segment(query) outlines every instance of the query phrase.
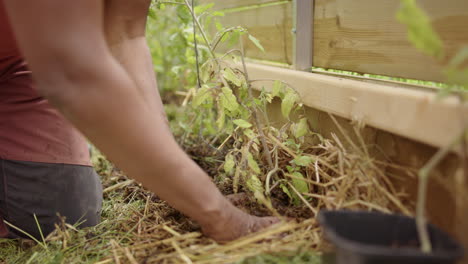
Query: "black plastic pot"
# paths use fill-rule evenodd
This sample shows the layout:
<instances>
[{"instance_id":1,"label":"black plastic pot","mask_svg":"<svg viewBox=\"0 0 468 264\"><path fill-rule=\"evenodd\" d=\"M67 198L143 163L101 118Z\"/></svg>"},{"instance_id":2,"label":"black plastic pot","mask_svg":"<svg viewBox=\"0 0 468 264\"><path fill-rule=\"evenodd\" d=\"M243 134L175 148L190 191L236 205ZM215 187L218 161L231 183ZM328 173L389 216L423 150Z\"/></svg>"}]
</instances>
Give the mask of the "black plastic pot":
<instances>
[{"instance_id":1,"label":"black plastic pot","mask_svg":"<svg viewBox=\"0 0 468 264\"><path fill-rule=\"evenodd\" d=\"M463 250L461 246L445 233L433 226L429 224L429 232L433 248L432 253L426 254L420 251L418 235L414 218L400 215L360 211L326 211L322 210L318 217L326 238L336 246L336 255L333 261L338 264L420 264L445 264L454 263L463 256Z\"/></svg>"}]
</instances>

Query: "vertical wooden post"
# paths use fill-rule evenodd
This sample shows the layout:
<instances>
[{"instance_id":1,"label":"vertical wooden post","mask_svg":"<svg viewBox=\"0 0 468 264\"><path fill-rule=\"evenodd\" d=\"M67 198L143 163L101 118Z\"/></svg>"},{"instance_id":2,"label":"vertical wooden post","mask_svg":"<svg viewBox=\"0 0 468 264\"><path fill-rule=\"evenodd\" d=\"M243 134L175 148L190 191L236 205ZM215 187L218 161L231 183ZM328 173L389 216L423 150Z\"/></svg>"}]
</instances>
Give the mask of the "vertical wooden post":
<instances>
[{"instance_id":1,"label":"vertical wooden post","mask_svg":"<svg viewBox=\"0 0 468 264\"><path fill-rule=\"evenodd\" d=\"M310 71L313 64L313 30L314 4L314 0L294 0L294 20L295 25L293 33L295 33L294 44L294 66L296 70L301 70Z\"/></svg>"}]
</instances>

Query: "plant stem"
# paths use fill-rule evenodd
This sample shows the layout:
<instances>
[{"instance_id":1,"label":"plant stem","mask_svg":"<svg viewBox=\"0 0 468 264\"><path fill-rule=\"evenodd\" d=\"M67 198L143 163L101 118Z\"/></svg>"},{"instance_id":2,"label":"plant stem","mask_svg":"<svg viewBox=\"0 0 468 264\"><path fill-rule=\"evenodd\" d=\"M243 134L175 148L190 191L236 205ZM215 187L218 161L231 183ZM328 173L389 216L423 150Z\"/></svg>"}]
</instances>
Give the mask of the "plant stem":
<instances>
[{"instance_id":1,"label":"plant stem","mask_svg":"<svg viewBox=\"0 0 468 264\"><path fill-rule=\"evenodd\" d=\"M168 4L181 5L185 5L185 4L181 2L167 1L163 1L159 3L164 4Z\"/></svg>"},{"instance_id":2,"label":"plant stem","mask_svg":"<svg viewBox=\"0 0 468 264\"><path fill-rule=\"evenodd\" d=\"M196 65L197 81L197 88L200 88L201 86L200 74L199 63L199 58L197 41L196 32L196 22L195 24L196 17L194 12L190 12L192 13L193 23L194 44L194 48L196 61ZM194 0L192 0L191 5L192 10L194 10Z\"/></svg>"},{"instance_id":3,"label":"plant stem","mask_svg":"<svg viewBox=\"0 0 468 264\"><path fill-rule=\"evenodd\" d=\"M214 58L216 58L216 56L214 52L211 47L210 43L204 30L196 16L195 12L191 5L189 4L188 0L185 0L185 4L191 13L193 17L194 21L199 29L200 32L206 44L207 45L211 55Z\"/></svg>"},{"instance_id":4,"label":"plant stem","mask_svg":"<svg viewBox=\"0 0 468 264\"><path fill-rule=\"evenodd\" d=\"M427 196L427 190L428 180L430 176L430 173L453 148L455 146L459 143L461 138L465 136L466 128L464 128L461 136L457 137L453 142L441 149L419 170L418 175L419 180L418 189L418 195L416 213L416 221L417 229L421 246L421 250L425 253L429 253L432 251L432 247L426 224L425 211Z\"/></svg>"},{"instance_id":5,"label":"plant stem","mask_svg":"<svg viewBox=\"0 0 468 264\"><path fill-rule=\"evenodd\" d=\"M216 34L214 41L213 39L213 44L211 46L213 50L214 51L215 51L218 45L221 41L224 36L229 32L233 31L240 28L237 26L235 27L231 27L224 30L223 31L221 35L219 34L220 33Z\"/></svg>"},{"instance_id":6,"label":"plant stem","mask_svg":"<svg viewBox=\"0 0 468 264\"><path fill-rule=\"evenodd\" d=\"M274 150L276 155L275 156L275 164L273 169L269 171L266 177L265 184L265 191L267 195L269 194L271 190L270 187L270 181L271 177L279 171L278 162L278 156L277 147L275 146Z\"/></svg>"},{"instance_id":7,"label":"plant stem","mask_svg":"<svg viewBox=\"0 0 468 264\"><path fill-rule=\"evenodd\" d=\"M428 170L424 168L425 169L421 169L418 175L419 176L418 193L416 213L416 224L422 251L425 253L431 253L432 249L431 243L427 228L425 214L425 210L427 195Z\"/></svg>"},{"instance_id":8,"label":"plant stem","mask_svg":"<svg viewBox=\"0 0 468 264\"><path fill-rule=\"evenodd\" d=\"M254 101L252 92L252 88L250 83L246 65L244 55L244 47L242 38L240 38L241 52L241 59L245 78L248 89L248 94L249 98L252 103L252 113L254 117L256 127L260 136L260 140L262 144L263 150L263 154L267 162L269 167L269 171L272 171L274 167L272 158L267 144L265 135L263 130L264 126L259 117L257 108ZM264 182L266 180L266 176L261 177Z\"/></svg>"},{"instance_id":9,"label":"plant stem","mask_svg":"<svg viewBox=\"0 0 468 264\"><path fill-rule=\"evenodd\" d=\"M464 108L466 107L464 94L460 93L458 93L459 106L460 110L459 111L459 116L461 125L465 128L465 132L461 139L461 148L462 146L461 155L461 161L462 165L461 165L463 170L465 179L468 179L468 144L467 140L468 136L468 121L464 115Z\"/></svg>"},{"instance_id":10,"label":"plant stem","mask_svg":"<svg viewBox=\"0 0 468 264\"><path fill-rule=\"evenodd\" d=\"M212 47L204 30L196 16L193 6L189 4L188 0L185 0L185 4L189 10L192 15L192 17L194 21L194 28L196 24L205 42L212 57L217 64L219 69L220 68L220 64L215 53L214 54L214 50ZM220 75L220 78L223 83L226 87L230 87L229 86L222 75ZM198 73L198 79L200 75ZM195 34L195 29L194 31L194 36ZM197 61L197 65L198 67L198 63ZM197 49L196 45L195 48ZM200 80L197 81L200 82Z\"/></svg>"}]
</instances>

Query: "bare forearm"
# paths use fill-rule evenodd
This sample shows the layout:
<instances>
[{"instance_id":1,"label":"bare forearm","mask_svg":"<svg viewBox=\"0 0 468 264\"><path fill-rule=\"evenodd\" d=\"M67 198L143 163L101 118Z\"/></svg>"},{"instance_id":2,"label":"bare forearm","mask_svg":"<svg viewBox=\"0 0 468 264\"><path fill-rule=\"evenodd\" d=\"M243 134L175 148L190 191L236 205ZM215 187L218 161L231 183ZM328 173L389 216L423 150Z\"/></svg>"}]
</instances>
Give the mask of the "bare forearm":
<instances>
[{"instance_id":1,"label":"bare forearm","mask_svg":"<svg viewBox=\"0 0 468 264\"><path fill-rule=\"evenodd\" d=\"M69 81L56 81L48 85L57 85L64 89L75 91L64 97L52 98L52 102L66 115L68 119L113 160L117 165L175 207L198 221L206 221L206 214L211 211L216 212L224 201L219 192L206 175L179 147L164 124L165 120L162 115L155 115L152 108L146 104L136 88L135 83L118 63L111 58L107 58L101 65L95 65L88 77Z\"/></svg>"},{"instance_id":2,"label":"bare forearm","mask_svg":"<svg viewBox=\"0 0 468 264\"><path fill-rule=\"evenodd\" d=\"M155 74L153 68L150 51L144 36L125 39L109 45L112 54L136 84L140 93L144 95L146 101L152 108L153 106L158 114L164 114L164 111L157 85Z\"/></svg>"},{"instance_id":3,"label":"bare forearm","mask_svg":"<svg viewBox=\"0 0 468 264\"><path fill-rule=\"evenodd\" d=\"M153 78L135 77L131 72L141 73L140 69L148 71L146 76L154 76L148 65L149 56L142 56L142 69L138 65L139 59L132 60L128 63L120 63L113 57L109 48L110 44L123 38L131 39L144 35L145 18L150 0L114 0L104 1L88 0L72 1L50 0L20 1L16 0L4 0L19 45L32 71L40 92L53 104L80 130L111 158L118 166L176 208L200 223L205 234L219 241L231 240L271 224L275 219L262 219L250 216L237 209L224 198L204 172L184 153L176 143L166 125L163 115L155 113L156 104L148 103L145 91L150 91L155 84ZM129 31L121 31L123 27Z\"/></svg>"}]
</instances>

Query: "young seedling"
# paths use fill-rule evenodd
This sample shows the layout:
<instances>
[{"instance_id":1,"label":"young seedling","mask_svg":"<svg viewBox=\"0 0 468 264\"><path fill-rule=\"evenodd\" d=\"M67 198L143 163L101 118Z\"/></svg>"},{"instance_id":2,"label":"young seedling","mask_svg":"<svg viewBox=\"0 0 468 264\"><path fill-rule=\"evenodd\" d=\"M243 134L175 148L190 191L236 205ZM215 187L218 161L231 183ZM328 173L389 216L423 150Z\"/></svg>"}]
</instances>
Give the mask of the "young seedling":
<instances>
[{"instance_id":1,"label":"young seedling","mask_svg":"<svg viewBox=\"0 0 468 264\"><path fill-rule=\"evenodd\" d=\"M419 180L418 189L418 193L416 213L416 219L417 227L421 244L421 250L426 253L430 253L432 249L431 241L428 233L425 212L427 197L427 187L430 174L437 165L452 151L454 147L458 145L465 136L466 132L466 128L462 134L454 141L452 143L441 149L419 170L418 175Z\"/></svg>"},{"instance_id":2,"label":"young seedling","mask_svg":"<svg viewBox=\"0 0 468 264\"><path fill-rule=\"evenodd\" d=\"M439 60L444 59L443 43L441 39L432 27L429 17L417 5L415 0L401 0L401 8L397 15L397 19L408 27L408 39L415 47L427 55L431 56ZM466 153L466 145L465 141L467 126L462 117L462 124L463 132L452 143L441 149L419 170L418 175L419 181L416 214L416 221L422 252L429 253L433 250L427 228L425 207L426 208L428 180L433 169L452 151L454 147L462 143L462 153ZM468 69L462 70L459 69L463 61L468 58L468 47L464 48L453 58L451 62L446 68L445 72L449 83L453 85L441 91L441 95L451 94L455 91L459 91L460 107L463 113L464 104L466 97L466 87L468 87L468 76L467 78ZM464 163L466 157L460 158Z\"/></svg>"}]
</instances>

